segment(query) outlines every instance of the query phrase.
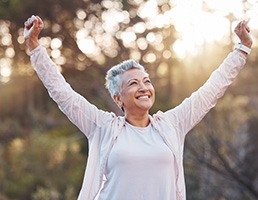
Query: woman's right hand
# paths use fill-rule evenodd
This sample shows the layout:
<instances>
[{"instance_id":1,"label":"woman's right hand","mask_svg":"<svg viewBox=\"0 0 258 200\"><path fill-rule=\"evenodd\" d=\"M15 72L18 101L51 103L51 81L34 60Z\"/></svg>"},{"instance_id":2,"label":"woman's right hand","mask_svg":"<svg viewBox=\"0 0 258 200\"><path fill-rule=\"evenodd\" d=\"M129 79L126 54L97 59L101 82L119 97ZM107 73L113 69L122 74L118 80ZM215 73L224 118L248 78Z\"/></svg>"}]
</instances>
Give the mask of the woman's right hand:
<instances>
[{"instance_id":1,"label":"woman's right hand","mask_svg":"<svg viewBox=\"0 0 258 200\"><path fill-rule=\"evenodd\" d=\"M31 51L37 47L39 45L38 38L39 35L44 26L44 24L42 20L39 16L36 16L32 15L31 17L27 19L27 21L23 24L25 25L24 30L24 34L25 42L30 51Z\"/></svg>"}]
</instances>

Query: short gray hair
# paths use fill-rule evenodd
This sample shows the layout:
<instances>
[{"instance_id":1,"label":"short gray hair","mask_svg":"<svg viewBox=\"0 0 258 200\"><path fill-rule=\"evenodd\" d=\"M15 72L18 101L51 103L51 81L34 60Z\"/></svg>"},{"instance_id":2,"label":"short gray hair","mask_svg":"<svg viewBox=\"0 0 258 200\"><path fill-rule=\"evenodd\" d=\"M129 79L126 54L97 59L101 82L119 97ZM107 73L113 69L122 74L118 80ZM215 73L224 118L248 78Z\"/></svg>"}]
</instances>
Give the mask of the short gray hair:
<instances>
[{"instance_id":1,"label":"short gray hair","mask_svg":"<svg viewBox=\"0 0 258 200\"><path fill-rule=\"evenodd\" d=\"M146 72L145 68L133 59L128 59L130 60L126 60L121 63L114 66L110 69L107 72L106 77L106 81L105 85L109 92L112 98L113 98L114 95L119 95L120 91L121 83L121 76L124 72L129 70L132 69L138 69L143 71Z\"/></svg>"}]
</instances>

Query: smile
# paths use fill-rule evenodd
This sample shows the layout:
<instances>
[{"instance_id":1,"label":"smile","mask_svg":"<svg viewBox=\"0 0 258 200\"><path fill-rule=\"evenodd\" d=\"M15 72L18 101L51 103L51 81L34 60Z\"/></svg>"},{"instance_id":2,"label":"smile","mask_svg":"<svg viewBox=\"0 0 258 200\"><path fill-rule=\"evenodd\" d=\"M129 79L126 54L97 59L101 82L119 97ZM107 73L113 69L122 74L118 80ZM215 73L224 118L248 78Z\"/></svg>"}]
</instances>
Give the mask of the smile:
<instances>
[{"instance_id":1,"label":"smile","mask_svg":"<svg viewBox=\"0 0 258 200\"><path fill-rule=\"evenodd\" d=\"M150 95L144 95L136 97L136 99L149 99L150 97Z\"/></svg>"}]
</instances>

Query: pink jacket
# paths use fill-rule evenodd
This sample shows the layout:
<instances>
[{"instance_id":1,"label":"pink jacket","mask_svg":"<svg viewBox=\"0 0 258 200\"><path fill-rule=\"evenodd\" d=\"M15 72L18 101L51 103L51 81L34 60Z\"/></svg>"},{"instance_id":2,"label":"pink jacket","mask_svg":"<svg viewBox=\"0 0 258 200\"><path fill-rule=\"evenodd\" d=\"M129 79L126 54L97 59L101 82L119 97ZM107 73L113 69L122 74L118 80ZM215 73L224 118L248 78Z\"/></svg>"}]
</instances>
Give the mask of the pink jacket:
<instances>
[{"instance_id":1,"label":"pink jacket","mask_svg":"<svg viewBox=\"0 0 258 200\"><path fill-rule=\"evenodd\" d=\"M31 62L40 79L48 90L49 94L57 104L61 110L85 135L88 139L89 145L89 154L84 178L81 190L79 195L78 200L94 200L98 193L102 184L105 166L111 149L116 138L120 133L125 123L125 118L121 116L116 116L114 113L102 111L90 103L83 97L74 91L66 81L57 69L55 64L49 57L45 48L39 46L31 52ZM217 70L215 70L205 84L188 98L187 98L178 106L165 112L159 111L150 118L151 123L158 131L174 155L176 163L176 169L177 200L186 200L185 184L183 166L183 155L185 136L205 115L210 109L214 107L217 101L224 93L227 88L243 67L246 59L241 53L235 50L231 52Z\"/></svg>"}]
</instances>

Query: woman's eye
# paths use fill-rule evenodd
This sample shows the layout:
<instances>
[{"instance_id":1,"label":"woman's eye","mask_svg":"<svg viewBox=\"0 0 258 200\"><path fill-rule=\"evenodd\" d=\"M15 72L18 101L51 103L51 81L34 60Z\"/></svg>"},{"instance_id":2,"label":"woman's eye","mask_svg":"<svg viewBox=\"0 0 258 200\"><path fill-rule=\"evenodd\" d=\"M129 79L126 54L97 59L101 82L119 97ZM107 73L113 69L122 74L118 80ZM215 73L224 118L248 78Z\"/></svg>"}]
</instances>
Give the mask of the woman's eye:
<instances>
[{"instance_id":1,"label":"woman's eye","mask_svg":"<svg viewBox=\"0 0 258 200\"><path fill-rule=\"evenodd\" d=\"M129 85L129 86L137 84L137 82L131 82Z\"/></svg>"},{"instance_id":2,"label":"woman's eye","mask_svg":"<svg viewBox=\"0 0 258 200\"><path fill-rule=\"evenodd\" d=\"M150 80L146 80L145 83L151 83L151 81Z\"/></svg>"}]
</instances>

